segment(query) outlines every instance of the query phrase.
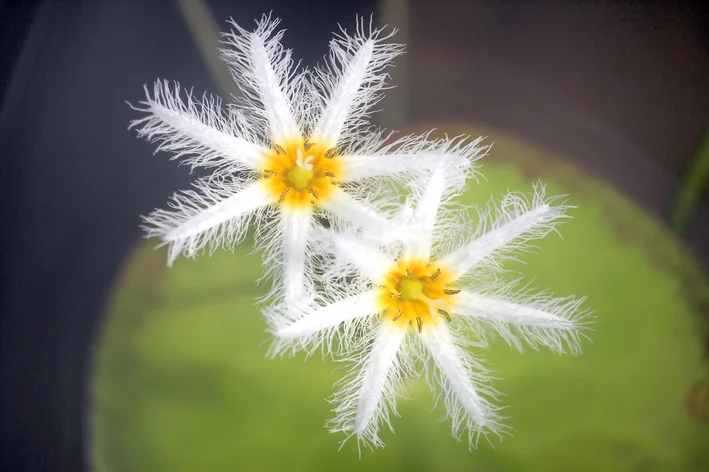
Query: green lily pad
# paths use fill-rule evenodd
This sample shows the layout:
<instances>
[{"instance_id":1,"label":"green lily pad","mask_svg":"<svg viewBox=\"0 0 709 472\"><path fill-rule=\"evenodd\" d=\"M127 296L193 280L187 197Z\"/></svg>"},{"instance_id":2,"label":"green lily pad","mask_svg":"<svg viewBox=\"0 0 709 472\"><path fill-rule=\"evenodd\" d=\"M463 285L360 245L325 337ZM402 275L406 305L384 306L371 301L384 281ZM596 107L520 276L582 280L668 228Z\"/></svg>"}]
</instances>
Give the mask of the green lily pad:
<instances>
[{"instance_id":1,"label":"green lily pad","mask_svg":"<svg viewBox=\"0 0 709 472\"><path fill-rule=\"evenodd\" d=\"M538 249L510 267L559 295L588 295L588 305L597 311L591 342L583 342L583 354L577 357L529 350L522 355L498 340L483 354L500 379L495 386L507 395L502 398L514 435L491 445L482 439L478 449L470 452L466 443L453 440L440 407L435 410L425 381L414 381L393 422L397 434L382 431L387 448L359 455L354 440L338 451L340 436L328 434L323 424L330 416L330 405L324 400L342 373L334 363L300 356L274 360L265 359L268 337L253 301L266 290L255 285L262 268L259 255L250 255L250 240L233 253L221 252L193 260L179 259L172 270L165 268L166 254L141 245L127 265L116 291L94 364L91 448L96 469L103 472L138 471L152 472L262 470L414 471L621 470L709 470L709 425L692 415L686 405L687 391L708 372L702 349L702 319L696 307L709 299L705 278L681 244L665 229L616 190L545 151L503 134L486 132L496 144L480 169L488 180L473 184L462 198L469 203L485 202L509 189L528 192L539 177L548 184L549 194L569 193L573 218L561 228L562 239L552 234L538 244ZM437 126L454 133L482 134L476 127Z\"/></svg>"}]
</instances>

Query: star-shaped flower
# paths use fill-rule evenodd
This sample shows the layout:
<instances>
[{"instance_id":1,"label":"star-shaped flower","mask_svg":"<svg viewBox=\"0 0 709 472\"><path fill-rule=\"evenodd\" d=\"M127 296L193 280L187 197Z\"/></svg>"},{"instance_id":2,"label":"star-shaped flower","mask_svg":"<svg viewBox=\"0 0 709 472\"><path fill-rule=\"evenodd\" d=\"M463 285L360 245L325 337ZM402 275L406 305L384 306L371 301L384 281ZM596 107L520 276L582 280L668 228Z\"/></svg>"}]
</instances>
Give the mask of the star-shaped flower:
<instances>
[{"instance_id":1,"label":"star-shaped flower","mask_svg":"<svg viewBox=\"0 0 709 472\"><path fill-rule=\"evenodd\" d=\"M390 411L395 412L395 400L407 378L414 374L417 360L423 360L431 388L439 386L455 438L466 432L472 447L482 432L504 433L496 407L492 404L495 394L483 367L464 347L484 344L487 327L499 332L511 345L521 350L523 340L534 348L545 346L557 352L577 352L588 312L580 307L583 299L555 298L549 294L514 293L514 284L498 282L501 258L512 249L519 249L531 240L545 236L565 214L567 207L554 198L546 198L543 187L536 187L531 202L516 194L507 194L496 212L482 211L477 225L473 225L448 204L459 188L450 186L459 176L442 162L433 173L410 215L408 227L397 252L368 246L352 234L330 234L332 250L339 260L329 277L355 278L334 294L332 285L320 299L298 313L291 309L271 317L278 339L273 352L289 349L312 351L320 347L333 353L335 341L353 367L334 397L336 418L330 424L332 431L342 431L369 446L382 446L378 433L380 422L390 425ZM475 229L464 240L457 236L465 227ZM480 281L492 273L492 284Z\"/></svg>"},{"instance_id":2,"label":"star-shaped flower","mask_svg":"<svg viewBox=\"0 0 709 472\"><path fill-rule=\"evenodd\" d=\"M194 257L203 247L233 246L243 239L252 220L257 223L256 242L265 252L266 273L274 278L273 294L297 301L312 286L311 235L317 215L328 219L333 227L362 227L390 234L396 230L386 217L398 195L387 191L393 183L402 183L430 170L438 155L449 153L465 168L481 149L473 143L464 146L449 140L432 142L425 136L408 136L391 143L390 136L367 126L367 118L385 86L385 69L404 47L386 42L391 35L360 22L353 37L343 31L330 43L330 54L323 67L296 72L290 52L280 44L284 31L274 32L279 22L265 15L252 33L231 22L235 29L225 34L223 56L244 96L240 104L223 106L219 99L205 96L200 100L165 81L158 81L139 109L148 115L131 123L139 135L159 144L158 150L167 151L190 165L211 168L213 174L194 182L194 189L174 194L168 210L157 210L145 218L147 237L158 237L169 246L169 265L182 253Z\"/></svg>"}]
</instances>

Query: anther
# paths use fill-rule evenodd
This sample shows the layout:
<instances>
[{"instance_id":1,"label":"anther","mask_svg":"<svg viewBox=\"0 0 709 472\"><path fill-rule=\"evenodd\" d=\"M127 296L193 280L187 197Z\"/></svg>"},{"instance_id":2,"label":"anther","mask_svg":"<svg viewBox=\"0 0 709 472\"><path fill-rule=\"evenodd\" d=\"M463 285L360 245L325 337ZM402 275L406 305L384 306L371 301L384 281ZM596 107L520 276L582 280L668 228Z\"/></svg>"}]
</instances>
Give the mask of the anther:
<instances>
[{"instance_id":1,"label":"anther","mask_svg":"<svg viewBox=\"0 0 709 472\"><path fill-rule=\"evenodd\" d=\"M306 152L310 150L315 144L316 143L312 143L309 142L305 143L303 148Z\"/></svg>"},{"instance_id":2,"label":"anther","mask_svg":"<svg viewBox=\"0 0 709 472\"><path fill-rule=\"evenodd\" d=\"M443 292L446 295L455 295L461 292L461 290L459 289L444 289Z\"/></svg>"},{"instance_id":3,"label":"anther","mask_svg":"<svg viewBox=\"0 0 709 472\"><path fill-rule=\"evenodd\" d=\"M429 277L432 281L437 279L441 273L441 269L439 267L434 274Z\"/></svg>"},{"instance_id":4,"label":"anther","mask_svg":"<svg viewBox=\"0 0 709 472\"><path fill-rule=\"evenodd\" d=\"M271 170L264 170L264 173L272 176L276 176L278 174L277 171Z\"/></svg>"},{"instance_id":5,"label":"anther","mask_svg":"<svg viewBox=\"0 0 709 472\"><path fill-rule=\"evenodd\" d=\"M286 152L283 147L277 144L273 146L275 147L274 148L277 153L277 154L282 155L286 154Z\"/></svg>"},{"instance_id":6,"label":"anther","mask_svg":"<svg viewBox=\"0 0 709 472\"><path fill-rule=\"evenodd\" d=\"M283 201L283 200L288 193L290 192L290 188L286 188L282 193L279 198L279 202Z\"/></svg>"},{"instance_id":7,"label":"anther","mask_svg":"<svg viewBox=\"0 0 709 472\"><path fill-rule=\"evenodd\" d=\"M408 278L411 279L413 279L414 278L414 274L408 269L406 269L406 273Z\"/></svg>"},{"instance_id":8,"label":"anther","mask_svg":"<svg viewBox=\"0 0 709 472\"><path fill-rule=\"evenodd\" d=\"M390 298L394 298L396 299L401 298L401 294L397 292L388 293Z\"/></svg>"},{"instance_id":9,"label":"anther","mask_svg":"<svg viewBox=\"0 0 709 472\"><path fill-rule=\"evenodd\" d=\"M335 176L336 175L329 171L328 171L323 174L327 177L329 177L334 178Z\"/></svg>"},{"instance_id":10,"label":"anther","mask_svg":"<svg viewBox=\"0 0 709 472\"><path fill-rule=\"evenodd\" d=\"M423 326L423 322L421 318L419 317L417 317L416 320L419 333L423 332L422 331Z\"/></svg>"},{"instance_id":11,"label":"anther","mask_svg":"<svg viewBox=\"0 0 709 472\"><path fill-rule=\"evenodd\" d=\"M319 198L318 194L314 188L311 188L309 191L309 193L313 195L316 200L319 200Z\"/></svg>"},{"instance_id":12,"label":"anther","mask_svg":"<svg viewBox=\"0 0 709 472\"><path fill-rule=\"evenodd\" d=\"M393 319L393 321L397 321L403 314L404 313L400 310L399 309L397 314Z\"/></svg>"},{"instance_id":13,"label":"anther","mask_svg":"<svg viewBox=\"0 0 709 472\"><path fill-rule=\"evenodd\" d=\"M438 309L438 313L439 313L446 318L448 322L451 322L451 318L449 313L447 311L440 309Z\"/></svg>"},{"instance_id":14,"label":"anther","mask_svg":"<svg viewBox=\"0 0 709 472\"><path fill-rule=\"evenodd\" d=\"M339 153L339 149L338 147L334 147L329 149L325 152L324 156L326 159L330 159L334 157Z\"/></svg>"}]
</instances>

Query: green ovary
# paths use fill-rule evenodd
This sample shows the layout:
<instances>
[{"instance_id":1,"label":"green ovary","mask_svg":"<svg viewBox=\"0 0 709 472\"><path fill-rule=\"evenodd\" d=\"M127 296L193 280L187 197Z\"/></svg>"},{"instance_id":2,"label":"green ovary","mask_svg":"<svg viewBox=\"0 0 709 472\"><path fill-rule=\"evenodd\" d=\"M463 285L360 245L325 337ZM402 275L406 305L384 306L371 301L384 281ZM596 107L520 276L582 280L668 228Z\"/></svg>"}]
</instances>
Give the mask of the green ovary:
<instances>
[{"instance_id":1,"label":"green ovary","mask_svg":"<svg viewBox=\"0 0 709 472\"><path fill-rule=\"evenodd\" d=\"M423 285L421 281L414 279L403 279L398 282L398 289L401 295L402 299L411 301L418 300L422 293Z\"/></svg>"},{"instance_id":2,"label":"green ovary","mask_svg":"<svg viewBox=\"0 0 709 472\"><path fill-rule=\"evenodd\" d=\"M305 169L299 166L296 166L290 170L287 174L287 179L295 188L299 190L303 190L307 188L312 180L314 176L314 171Z\"/></svg>"}]
</instances>

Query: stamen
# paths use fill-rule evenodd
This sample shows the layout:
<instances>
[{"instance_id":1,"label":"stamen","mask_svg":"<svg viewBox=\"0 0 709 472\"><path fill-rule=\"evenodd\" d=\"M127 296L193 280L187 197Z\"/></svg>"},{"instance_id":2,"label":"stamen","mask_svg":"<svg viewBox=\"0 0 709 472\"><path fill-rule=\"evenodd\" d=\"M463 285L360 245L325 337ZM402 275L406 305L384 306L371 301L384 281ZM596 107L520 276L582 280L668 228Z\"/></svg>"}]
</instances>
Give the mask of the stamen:
<instances>
[{"instance_id":1,"label":"stamen","mask_svg":"<svg viewBox=\"0 0 709 472\"><path fill-rule=\"evenodd\" d=\"M286 188L282 193L279 198L279 202L283 201L283 200L288 193L290 192L290 188Z\"/></svg>"},{"instance_id":2,"label":"stamen","mask_svg":"<svg viewBox=\"0 0 709 472\"><path fill-rule=\"evenodd\" d=\"M441 270L439 267L434 274L429 277L431 281L436 280L439 276L441 274Z\"/></svg>"},{"instance_id":3,"label":"stamen","mask_svg":"<svg viewBox=\"0 0 709 472\"><path fill-rule=\"evenodd\" d=\"M421 318L419 317L417 317L416 320L419 333L423 332L422 331L423 326L423 322Z\"/></svg>"},{"instance_id":4,"label":"stamen","mask_svg":"<svg viewBox=\"0 0 709 472\"><path fill-rule=\"evenodd\" d=\"M313 156L304 156L302 150L298 147L296 155L296 164L299 168L307 170L313 170L312 160L313 162Z\"/></svg>"},{"instance_id":5,"label":"stamen","mask_svg":"<svg viewBox=\"0 0 709 472\"><path fill-rule=\"evenodd\" d=\"M406 271L407 276L409 279L413 279L414 277L413 273L407 268Z\"/></svg>"},{"instance_id":6,"label":"stamen","mask_svg":"<svg viewBox=\"0 0 709 472\"><path fill-rule=\"evenodd\" d=\"M334 147L329 149L325 152L324 156L326 159L330 159L334 157L335 157L335 155L339 154L339 149L338 147Z\"/></svg>"},{"instance_id":7,"label":"stamen","mask_svg":"<svg viewBox=\"0 0 709 472\"><path fill-rule=\"evenodd\" d=\"M401 294L399 293L391 292L393 293L389 293L389 297L391 298L395 298L396 299L401 298Z\"/></svg>"},{"instance_id":8,"label":"stamen","mask_svg":"<svg viewBox=\"0 0 709 472\"><path fill-rule=\"evenodd\" d=\"M461 292L461 290L459 289L444 289L443 292L446 295L455 295Z\"/></svg>"},{"instance_id":9,"label":"stamen","mask_svg":"<svg viewBox=\"0 0 709 472\"><path fill-rule=\"evenodd\" d=\"M335 177L335 174L331 173L333 172L328 171L324 173L325 176L333 178Z\"/></svg>"},{"instance_id":10,"label":"stamen","mask_svg":"<svg viewBox=\"0 0 709 472\"><path fill-rule=\"evenodd\" d=\"M314 143L306 142L304 145L304 151L308 151L316 144Z\"/></svg>"},{"instance_id":11,"label":"stamen","mask_svg":"<svg viewBox=\"0 0 709 472\"><path fill-rule=\"evenodd\" d=\"M315 197L316 200L319 200L319 198L318 194L314 188L311 188L309 192L311 194Z\"/></svg>"},{"instance_id":12,"label":"stamen","mask_svg":"<svg viewBox=\"0 0 709 472\"><path fill-rule=\"evenodd\" d=\"M438 313L439 313L446 318L448 322L451 322L451 318L449 313L447 311L440 309L438 309Z\"/></svg>"},{"instance_id":13,"label":"stamen","mask_svg":"<svg viewBox=\"0 0 709 472\"><path fill-rule=\"evenodd\" d=\"M273 146L278 155L285 155L286 153L286 152L283 147L277 144Z\"/></svg>"},{"instance_id":14,"label":"stamen","mask_svg":"<svg viewBox=\"0 0 709 472\"><path fill-rule=\"evenodd\" d=\"M403 314L403 312L399 309L397 314L393 319L393 321L397 321Z\"/></svg>"},{"instance_id":15,"label":"stamen","mask_svg":"<svg viewBox=\"0 0 709 472\"><path fill-rule=\"evenodd\" d=\"M268 175L275 176L278 174L277 171L271 170L264 170L264 173Z\"/></svg>"}]
</instances>

